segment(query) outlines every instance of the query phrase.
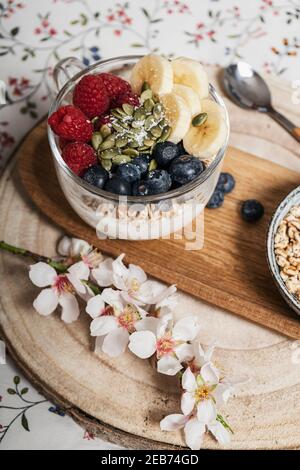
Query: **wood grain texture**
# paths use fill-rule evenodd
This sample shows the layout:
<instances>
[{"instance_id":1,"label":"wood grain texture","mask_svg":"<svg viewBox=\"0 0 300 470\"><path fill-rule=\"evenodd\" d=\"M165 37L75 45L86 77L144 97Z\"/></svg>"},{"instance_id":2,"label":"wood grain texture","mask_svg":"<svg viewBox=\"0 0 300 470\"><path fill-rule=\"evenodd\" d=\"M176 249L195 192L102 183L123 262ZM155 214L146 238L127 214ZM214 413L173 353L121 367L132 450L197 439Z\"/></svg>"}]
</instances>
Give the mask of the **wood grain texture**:
<instances>
[{"instance_id":1,"label":"wood grain texture","mask_svg":"<svg viewBox=\"0 0 300 470\"><path fill-rule=\"evenodd\" d=\"M271 216L280 200L291 190L300 183L300 174L233 148L229 148L225 159L224 170L233 174L237 182L234 192L226 197L224 206L217 210L205 210L204 220L205 224L204 248L197 251L185 250L185 240L156 240L141 242L118 240L99 240L94 230L85 224L74 212L64 197L57 180L45 132L45 123L33 130L18 151L19 169L22 181L29 195L41 210L56 223L75 236L86 239L110 255L117 256L122 252L126 252L126 261L141 265L147 273L167 283L176 283L179 289L187 293L294 338L300 338L300 322L281 297L272 281L266 262L265 245L266 230ZM261 201L265 208L265 217L258 224L248 224L241 219L239 212L242 200L255 198ZM45 174L48 180L45 185Z\"/></svg>"}]
</instances>

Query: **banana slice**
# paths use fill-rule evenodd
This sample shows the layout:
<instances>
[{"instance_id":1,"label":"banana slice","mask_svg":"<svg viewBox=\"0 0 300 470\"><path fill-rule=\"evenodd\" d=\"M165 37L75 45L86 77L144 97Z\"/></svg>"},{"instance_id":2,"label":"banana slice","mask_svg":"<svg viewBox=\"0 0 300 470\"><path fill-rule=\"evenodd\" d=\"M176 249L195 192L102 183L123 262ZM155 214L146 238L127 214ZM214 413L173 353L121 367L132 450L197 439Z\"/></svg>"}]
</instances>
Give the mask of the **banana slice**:
<instances>
[{"instance_id":1,"label":"banana slice","mask_svg":"<svg viewBox=\"0 0 300 470\"><path fill-rule=\"evenodd\" d=\"M208 78L207 74L203 66L197 61L185 57L181 57L172 61L172 65L174 76L174 83L188 86L192 88L198 95L202 99L207 97L209 93L208 84L209 86Z\"/></svg>"},{"instance_id":2,"label":"banana slice","mask_svg":"<svg viewBox=\"0 0 300 470\"><path fill-rule=\"evenodd\" d=\"M191 120L191 115L190 111L183 98L174 93L161 95L160 99L165 109L165 114L166 120L172 129L171 133L168 140L174 143L181 141L188 131L190 126Z\"/></svg>"},{"instance_id":3,"label":"banana slice","mask_svg":"<svg viewBox=\"0 0 300 470\"><path fill-rule=\"evenodd\" d=\"M131 85L134 92L140 94L144 82L148 83L153 93L159 95L171 92L173 85L173 70L170 62L164 57L154 54L150 54L141 58L135 65L132 70L130 80Z\"/></svg>"},{"instance_id":4,"label":"banana slice","mask_svg":"<svg viewBox=\"0 0 300 470\"><path fill-rule=\"evenodd\" d=\"M202 108L201 112L208 114L207 120L203 124L198 127L191 125L183 140L183 144L186 151L190 154L200 158L202 160L207 162L212 161L215 156L224 143L227 135L227 127L225 119L225 114L223 108L216 103L209 99L206 99L201 101Z\"/></svg>"},{"instance_id":5,"label":"banana slice","mask_svg":"<svg viewBox=\"0 0 300 470\"><path fill-rule=\"evenodd\" d=\"M185 85L175 84L172 91L174 93L177 95L182 97L186 103L190 111L192 116L193 116L200 113L201 111L201 104L200 99L195 91L190 87Z\"/></svg>"}]
</instances>

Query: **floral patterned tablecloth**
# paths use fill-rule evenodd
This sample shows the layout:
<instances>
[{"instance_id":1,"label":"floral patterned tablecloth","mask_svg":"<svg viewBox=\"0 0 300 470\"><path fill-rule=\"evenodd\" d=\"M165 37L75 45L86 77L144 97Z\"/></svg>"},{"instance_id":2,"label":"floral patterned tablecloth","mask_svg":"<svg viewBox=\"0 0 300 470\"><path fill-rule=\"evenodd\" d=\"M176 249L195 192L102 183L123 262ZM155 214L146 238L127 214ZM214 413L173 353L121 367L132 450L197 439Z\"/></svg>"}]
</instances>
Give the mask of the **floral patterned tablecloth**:
<instances>
[{"instance_id":1,"label":"floral patterned tablecloth","mask_svg":"<svg viewBox=\"0 0 300 470\"><path fill-rule=\"evenodd\" d=\"M204 63L225 65L237 59L243 59L249 62L258 70L281 76L291 82L300 78L300 28L300 0L255 0L249 1L223 0L149 0L122 2L107 0L46 0L40 2L30 0L1 0L0 5L0 78L7 83L7 105L0 110L0 167L3 167L22 137L47 111L53 90L52 75L53 66L59 59L70 55L79 57L86 65L103 58L131 53L157 51L170 56L186 55L199 59ZM89 448L106 449L115 447L87 433L76 424L55 405L46 400L24 379L10 359L0 360L0 449L19 449L23 448L44 449L85 449Z\"/></svg>"}]
</instances>

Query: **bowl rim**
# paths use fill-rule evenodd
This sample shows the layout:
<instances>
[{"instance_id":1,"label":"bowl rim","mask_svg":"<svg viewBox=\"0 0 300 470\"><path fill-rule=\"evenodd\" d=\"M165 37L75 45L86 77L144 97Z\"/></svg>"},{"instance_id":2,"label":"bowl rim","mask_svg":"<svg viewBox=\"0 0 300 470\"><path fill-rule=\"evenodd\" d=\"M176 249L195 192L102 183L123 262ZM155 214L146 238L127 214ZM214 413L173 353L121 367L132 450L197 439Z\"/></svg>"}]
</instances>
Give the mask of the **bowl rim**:
<instances>
[{"instance_id":1,"label":"bowl rim","mask_svg":"<svg viewBox=\"0 0 300 470\"><path fill-rule=\"evenodd\" d=\"M225 112L225 118L227 129L227 134L224 142L222 146L218 151L216 156L212 163L194 180L180 187L161 194L146 196L126 196L128 203L144 204L153 203L161 201L168 200L186 195L205 182L214 172L225 155L228 144L230 130L230 126L228 112L224 100L217 92L213 85L209 84L209 93L216 103L221 105ZM99 196L112 201L118 202L121 199L119 195L94 187L72 172L63 160L55 140L55 136L47 121L47 128L48 138L52 154L60 168L73 180L91 194ZM80 71L68 80L58 93L52 102L49 109L48 117L57 109L63 96L69 92L73 86L74 82L84 75L94 70L100 65L113 65L121 61L139 60L144 55L126 55L98 61Z\"/></svg>"},{"instance_id":2,"label":"bowl rim","mask_svg":"<svg viewBox=\"0 0 300 470\"><path fill-rule=\"evenodd\" d=\"M282 296L291 307L300 315L300 301L292 294L288 290L283 280L280 275L279 267L276 261L274 246L275 231L277 230L279 224L285 216L296 203L296 199L300 201L300 185L299 185L287 194L278 204L271 218L267 231L266 242L267 260L269 269L273 279ZM288 204L289 208L287 209Z\"/></svg>"}]
</instances>

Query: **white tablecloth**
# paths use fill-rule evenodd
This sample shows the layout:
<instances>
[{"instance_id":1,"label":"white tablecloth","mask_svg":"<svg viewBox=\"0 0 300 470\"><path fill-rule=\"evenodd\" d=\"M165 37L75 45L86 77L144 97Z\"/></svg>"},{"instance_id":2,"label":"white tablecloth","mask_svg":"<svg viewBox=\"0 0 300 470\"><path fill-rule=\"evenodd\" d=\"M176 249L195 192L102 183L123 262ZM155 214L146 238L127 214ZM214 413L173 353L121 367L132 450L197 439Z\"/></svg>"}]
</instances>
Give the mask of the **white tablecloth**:
<instances>
[{"instance_id":1,"label":"white tablecloth","mask_svg":"<svg viewBox=\"0 0 300 470\"><path fill-rule=\"evenodd\" d=\"M20 139L47 111L52 84L52 69L57 60L70 55L79 57L87 65L98 59L133 53L146 53L150 51L158 51L167 55L195 57L205 63L225 65L236 59L243 59L249 62L258 70L282 76L291 82L300 78L300 38L299 34L300 0L257 0L239 2L230 0L190 0L185 2L177 0L153 0L121 2L105 0L46 0L40 2L30 0L3 0L0 4L0 78L7 83L9 104L0 110L0 166L4 166ZM44 399L22 376L15 365L7 358L6 364L0 364L0 434L3 438L0 444L0 449L109 449L115 447L88 434L52 404ZM22 419L24 407L28 407L26 417Z\"/></svg>"}]
</instances>

